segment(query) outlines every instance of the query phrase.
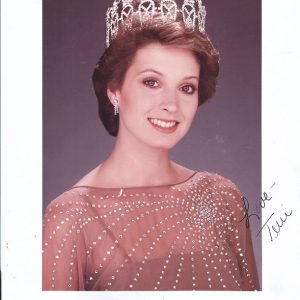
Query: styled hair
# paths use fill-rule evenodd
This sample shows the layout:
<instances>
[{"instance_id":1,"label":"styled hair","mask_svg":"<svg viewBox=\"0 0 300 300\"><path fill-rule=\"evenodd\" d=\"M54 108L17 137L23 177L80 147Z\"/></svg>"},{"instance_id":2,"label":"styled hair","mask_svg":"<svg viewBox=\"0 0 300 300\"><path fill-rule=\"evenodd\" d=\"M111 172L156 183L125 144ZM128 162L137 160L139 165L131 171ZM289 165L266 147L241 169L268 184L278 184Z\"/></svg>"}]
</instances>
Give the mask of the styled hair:
<instances>
[{"instance_id":1,"label":"styled hair","mask_svg":"<svg viewBox=\"0 0 300 300\"><path fill-rule=\"evenodd\" d=\"M119 127L119 116L114 114L114 108L107 95L107 88L120 88L123 84L126 72L133 61L137 50L142 47L152 43L159 43L166 46L175 46L190 50L194 53L197 60L200 66L200 71L198 95L199 106L212 97L216 89L216 80L219 73L219 54L214 47L207 34L194 31L186 28L182 20L170 21L162 20L161 15L156 15L141 26L138 19L133 17L131 21L132 27L120 26L117 37L111 41L110 46L106 49L95 67L92 79L94 88L98 101L98 110L99 116L104 126L111 136L117 136Z\"/></svg>"}]
</instances>

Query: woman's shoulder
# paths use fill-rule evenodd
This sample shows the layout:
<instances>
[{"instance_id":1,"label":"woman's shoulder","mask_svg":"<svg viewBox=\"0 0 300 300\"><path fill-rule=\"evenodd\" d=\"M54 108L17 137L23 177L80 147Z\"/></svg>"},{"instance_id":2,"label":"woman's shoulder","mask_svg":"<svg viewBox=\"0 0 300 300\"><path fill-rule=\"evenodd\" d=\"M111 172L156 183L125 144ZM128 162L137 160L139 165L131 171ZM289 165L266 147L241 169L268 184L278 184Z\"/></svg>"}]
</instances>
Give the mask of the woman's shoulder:
<instances>
[{"instance_id":1,"label":"woman's shoulder","mask_svg":"<svg viewBox=\"0 0 300 300\"><path fill-rule=\"evenodd\" d=\"M197 172L193 179L194 182L196 182L200 192L204 190L209 192L210 197L215 200L222 199L222 202L234 207L242 205L243 201L243 197L240 190L234 182L230 179L221 175L216 173L206 172Z\"/></svg>"},{"instance_id":2,"label":"woman's shoulder","mask_svg":"<svg viewBox=\"0 0 300 300\"><path fill-rule=\"evenodd\" d=\"M232 180L217 173L214 173L206 171L196 171L195 174L194 179L200 182L205 182L211 186L217 188L230 188L239 190L238 189L238 188L234 182Z\"/></svg>"},{"instance_id":3,"label":"woman's shoulder","mask_svg":"<svg viewBox=\"0 0 300 300\"><path fill-rule=\"evenodd\" d=\"M95 175L99 167L98 166L86 174L73 185L68 188L54 199L50 201L46 208L46 213L55 210L69 208L77 208L77 210L83 207L87 206L86 197L89 193L90 188L93 186L94 182Z\"/></svg>"},{"instance_id":4,"label":"woman's shoulder","mask_svg":"<svg viewBox=\"0 0 300 300\"><path fill-rule=\"evenodd\" d=\"M58 216L59 215L73 214L77 215L87 210L88 206L88 204L85 200L86 197L82 197L86 194L85 192L85 188L77 189L77 190L72 187L71 187L49 202L46 207L45 212L45 218L49 215L53 216L54 215Z\"/></svg>"}]
</instances>

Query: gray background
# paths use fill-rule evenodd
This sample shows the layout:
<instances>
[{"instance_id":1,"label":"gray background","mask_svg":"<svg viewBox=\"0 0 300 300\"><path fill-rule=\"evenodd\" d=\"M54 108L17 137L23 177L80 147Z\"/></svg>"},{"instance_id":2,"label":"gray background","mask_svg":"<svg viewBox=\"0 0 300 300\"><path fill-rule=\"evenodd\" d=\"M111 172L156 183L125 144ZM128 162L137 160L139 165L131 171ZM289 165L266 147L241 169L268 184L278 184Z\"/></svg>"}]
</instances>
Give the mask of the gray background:
<instances>
[{"instance_id":1,"label":"gray background","mask_svg":"<svg viewBox=\"0 0 300 300\"><path fill-rule=\"evenodd\" d=\"M44 209L50 201L72 185L107 157L113 146L114 138L110 137L98 119L96 98L93 91L91 79L93 68L105 47L105 15L107 7L112 4L112 0L43 0L43 180L43 199ZM172 151L172 159L194 170L216 172L232 180L250 202L251 212L260 213L258 205L261 194L261 1L255 0L203 0L207 10L206 30L221 54L220 74L216 95L199 109L190 132ZM261 238L255 236L261 225L256 219L252 224L253 243L259 272L261 279Z\"/></svg>"}]
</instances>

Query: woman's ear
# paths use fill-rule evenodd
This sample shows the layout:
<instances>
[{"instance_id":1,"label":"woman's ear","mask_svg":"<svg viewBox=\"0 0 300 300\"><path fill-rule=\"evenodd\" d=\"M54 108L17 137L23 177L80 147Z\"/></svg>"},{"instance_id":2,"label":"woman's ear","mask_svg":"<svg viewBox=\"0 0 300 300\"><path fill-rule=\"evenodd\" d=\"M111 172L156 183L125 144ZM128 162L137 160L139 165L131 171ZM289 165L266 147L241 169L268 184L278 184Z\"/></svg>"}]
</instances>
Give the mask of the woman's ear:
<instances>
[{"instance_id":1,"label":"woman's ear","mask_svg":"<svg viewBox=\"0 0 300 300\"><path fill-rule=\"evenodd\" d=\"M113 89L110 87L108 87L107 90L107 95L111 103L114 104L114 101L117 97L116 93L117 94L115 89Z\"/></svg>"},{"instance_id":2,"label":"woman's ear","mask_svg":"<svg viewBox=\"0 0 300 300\"><path fill-rule=\"evenodd\" d=\"M117 100L115 99L119 100L118 96L119 94L117 89L110 86L108 86L106 91L108 99L109 99L112 104L114 104L114 100Z\"/></svg>"}]
</instances>

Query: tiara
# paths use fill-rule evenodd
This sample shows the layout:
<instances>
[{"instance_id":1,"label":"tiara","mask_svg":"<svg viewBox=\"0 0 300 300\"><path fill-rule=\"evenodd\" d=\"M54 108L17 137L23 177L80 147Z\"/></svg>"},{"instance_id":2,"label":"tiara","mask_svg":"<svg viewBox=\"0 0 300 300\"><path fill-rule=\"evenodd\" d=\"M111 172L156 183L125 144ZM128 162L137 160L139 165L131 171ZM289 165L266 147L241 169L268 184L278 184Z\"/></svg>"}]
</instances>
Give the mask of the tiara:
<instances>
[{"instance_id":1,"label":"tiara","mask_svg":"<svg viewBox=\"0 0 300 300\"><path fill-rule=\"evenodd\" d=\"M175 21L178 14L182 14L182 19L186 27L193 31L197 30L202 33L205 32L205 22L206 12L205 8L202 4L202 0L184 0L181 7L173 0L162 0L158 1L152 0L141 0L137 8L134 7L133 0L114 0L113 5L108 8L106 18L106 44L108 48L113 39L117 36L120 25L125 24L131 28L130 17L134 15L137 15L141 25L154 16L154 14L161 14L162 19Z\"/></svg>"}]
</instances>

